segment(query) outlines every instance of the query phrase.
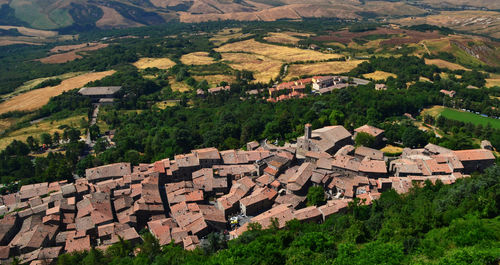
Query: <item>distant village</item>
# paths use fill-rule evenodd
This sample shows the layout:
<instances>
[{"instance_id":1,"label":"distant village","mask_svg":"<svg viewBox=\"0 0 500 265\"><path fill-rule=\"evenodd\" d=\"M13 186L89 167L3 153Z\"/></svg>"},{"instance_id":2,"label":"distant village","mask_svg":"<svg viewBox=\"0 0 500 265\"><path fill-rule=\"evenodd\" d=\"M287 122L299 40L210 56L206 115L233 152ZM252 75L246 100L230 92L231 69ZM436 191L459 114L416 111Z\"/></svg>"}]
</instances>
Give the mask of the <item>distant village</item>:
<instances>
[{"instance_id":1,"label":"distant village","mask_svg":"<svg viewBox=\"0 0 500 265\"><path fill-rule=\"evenodd\" d=\"M282 229L290 219L320 223L332 215L346 210L350 201L357 198L367 206L380 197L381 192L392 189L399 193L407 193L412 187L421 186L428 180L434 183L438 180L445 184L452 184L459 179L469 177L471 173L484 170L494 164L495 158L488 143L483 141L482 149L454 151L431 144L421 149L405 149L399 157L388 157L380 150L354 145L356 134L365 133L372 135L380 146L385 145L384 130L367 125L357 128L352 133L341 126L330 126L314 130L306 123L303 136L298 138L296 143L281 147L264 142L249 142L244 150L218 150L214 148L199 149L149 164L133 166L129 163L118 163L87 169L85 176L70 183L65 181L27 185L21 187L19 192L0 197L0 214L4 216L0 221L0 264L11 263L15 255L22 263L47 264L66 252L88 250L93 247L104 250L122 238L136 245L142 241L139 231L147 228L163 246L172 242L190 250L199 247L210 232L224 233L227 238L236 238L249 229L249 224L258 223L265 229L273 224ZM323 187L327 202L320 206L306 206L308 189L314 186Z\"/></svg>"},{"instance_id":2,"label":"distant village","mask_svg":"<svg viewBox=\"0 0 500 265\"><path fill-rule=\"evenodd\" d=\"M268 102L274 103L295 98L303 98L309 95L319 95L328 94L335 90L338 90L350 86L365 85L369 83L369 80L354 78L351 80L346 76L313 76L315 77L299 79L294 81L285 82L277 84L267 89L269 94L262 97ZM231 90L231 86L218 86L220 87L211 88L206 92L201 89L197 89L196 93L198 97L205 97L207 94L214 95L218 94L222 92L227 92ZM263 91L256 89L254 90L246 91L247 96L253 96L260 95ZM388 88L383 84L376 84L376 90L385 90ZM312 91L307 91L307 86L310 85Z\"/></svg>"}]
</instances>

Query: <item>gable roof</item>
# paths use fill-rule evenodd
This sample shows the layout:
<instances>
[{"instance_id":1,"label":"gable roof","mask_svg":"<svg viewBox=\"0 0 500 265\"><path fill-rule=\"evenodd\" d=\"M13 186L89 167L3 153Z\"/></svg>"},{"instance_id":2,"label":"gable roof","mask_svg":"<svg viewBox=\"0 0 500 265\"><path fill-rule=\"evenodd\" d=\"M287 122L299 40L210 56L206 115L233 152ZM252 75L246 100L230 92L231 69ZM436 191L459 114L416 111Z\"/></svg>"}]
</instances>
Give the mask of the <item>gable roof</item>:
<instances>
[{"instance_id":1,"label":"gable roof","mask_svg":"<svg viewBox=\"0 0 500 265\"><path fill-rule=\"evenodd\" d=\"M354 131L359 133L360 132L368 133L369 134L375 137L376 137L384 133L384 130L377 128L373 126L368 125L364 125L360 127L355 129Z\"/></svg>"},{"instance_id":2,"label":"gable roof","mask_svg":"<svg viewBox=\"0 0 500 265\"><path fill-rule=\"evenodd\" d=\"M312 138L309 140L316 144L320 151L327 151L334 147L336 143L345 139L352 137L351 133L342 126L338 125L336 126L329 126L318 129L312 131ZM304 139L304 136L298 138Z\"/></svg>"},{"instance_id":3,"label":"gable roof","mask_svg":"<svg viewBox=\"0 0 500 265\"><path fill-rule=\"evenodd\" d=\"M457 156L460 161L470 161L491 160L495 160L495 157L491 151L486 149L475 149L471 150L467 150L453 151L453 153Z\"/></svg>"},{"instance_id":4,"label":"gable roof","mask_svg":"<svg viewBox=\"0 0 500 265\"><path fill-rule=\"evenodd\" d=\"M78 93L85 96L102 96L113 95L123 88L120 86L110 86L108 87L84 87L79 90Z\"/></svg>"}]
</instances>

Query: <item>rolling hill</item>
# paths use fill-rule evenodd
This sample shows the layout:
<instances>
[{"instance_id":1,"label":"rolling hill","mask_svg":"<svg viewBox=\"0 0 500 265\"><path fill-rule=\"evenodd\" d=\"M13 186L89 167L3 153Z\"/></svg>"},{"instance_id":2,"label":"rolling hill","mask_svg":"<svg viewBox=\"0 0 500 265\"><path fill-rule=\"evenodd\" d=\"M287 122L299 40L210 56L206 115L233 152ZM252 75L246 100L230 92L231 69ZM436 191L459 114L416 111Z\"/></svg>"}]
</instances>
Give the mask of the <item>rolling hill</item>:
<instances>
[{"instance_id":1,"label":"rolling hill","mask_svg":"<svg viewBox=\"0 0 500 265\"><path fill-rule=\"evenodd\" d=\"M500 4L494 0L482 0L478 1L460 0L445 4L436 0L413 1L401 1L389 0L385 1L357 0L314 0L310 1L296 0L113 0L109 1L101 0L0 0L0 25L17 26L23 26L36 29L65 31L93 28L119 28L161 24L173 20L179 20L183 22L195 22L223 20L256 20L271 21L281 19L297 19L313 17L335 17L353 19L365 17L393 17L418 16L434 12L432 8L439 9L461 8L472 9L500 9Z\"/></svg>"}]
</instances>

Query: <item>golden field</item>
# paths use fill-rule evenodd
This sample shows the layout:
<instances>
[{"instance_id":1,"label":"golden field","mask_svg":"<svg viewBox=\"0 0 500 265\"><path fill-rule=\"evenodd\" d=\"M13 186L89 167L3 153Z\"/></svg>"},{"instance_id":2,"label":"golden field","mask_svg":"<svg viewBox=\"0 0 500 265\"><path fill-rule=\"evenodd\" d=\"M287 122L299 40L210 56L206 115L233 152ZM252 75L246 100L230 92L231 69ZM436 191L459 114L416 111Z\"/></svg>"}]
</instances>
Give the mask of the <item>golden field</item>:
<instances>
[{"instance_id":1,"label":"golden field","mask_svg":"<svg viewBox=\"0 0 500 265\"><path fill-rule=\"evenodd\" d=\"M440 68L447 68L451 70L470 70L458 64L453 63L440 59L425 59L425 63L428 65L435 65Z\"/></svg>"},{"instance_id":2,"label":"golden field","mask_svg":"<svg viewBox=\"0 0 500 265\"><path fill-rule=\"evenodd\" d=\"M397 78L397 75L395 74L382 71L375 71L375 72L367 74L364 74L363 77L368 79L372 79L377 81L380 80L385 80L390 77Z\"/></svg>"},{"instance_id":3,"label":"golden field","mask_svg":"<svg viewBox=\"0 0 500 265\"><path fill-rule=\"evenodd\" d=\"M215 87L219 84L224 81L228 83L231 83L235 81L235 76L229 75L209 75L205 76L191 76L197 81L205 80L209 83L210 87Z\"/></svg>"},{"instance_id":4,"label":"golden field","mask_svg":"<svg viewBox=\"0 0 500 265\"><path fill-rule=\"evenodd\" d=\"M490 74L490 78L487 78L486 81L486 87L490 87L499 86L500 88L500 74Z\"/></svg>"},{"instance_id":5,"label":"golden field","mask_svg":"<svg viewBox=\"0 0 500 265\"><path fill-rule=\"evenodd\" d=\"M2 94L2 98L7 98L12 96L17 95L26 91L28 91L37 85L46 80L59 78L63 80L82 75L86 73L87 72L69 72L71 73L66 73L61 75L43 78L39 78L28 81L26 81L23 85L19 87L14 91L10 93L3 95Z\"/></svg>"},{"instance_id":6,"label":"golden field","mask_svg":"<svg viewBox=\"0 0 500 265\"><path fill-rule=\"evenodd\" d=\"M282 63L281 61L272 59L261 55L242 53L223 53L222 56L224 61L233 68L237 70L245 70L252 71L257 82L268 82L272 78L276 78L279 74Z\"/></svg>"},{"instance_id":7,"label":"golden field","mask_svg":"<svg viewBox=\"0 0 500 265\"><path fill-rule=\"evenodd\" d=\"M344 57L343 55L337 54L326 54L316 51L302 49L296 48L285 47L276 45L261 43L252 39L243 41L227 44L216 49L216 51L223 53L228 52L238 52L251 53L264 56L268 58L285 62L308 61L316 61L332 59Z\"/></svg>"},{"instance_id":8,"label":"golden field","mask_svg":"<svg viewBox=\"0 0 500 265\"><path fill-rule=\"evenodd\" d=\"M208 65L214 63L214 60L211 56L210 58L208 52L193 52L195 53L191 53L183 55L180 60L183 64L188 65Z\"/></svg>"},{"instance_id":9,"label":"golden field","mask_svg":"<svg viewBox=\"0 0 500 265\"><path fill-rule=\"evenodd\" d=\"M115 73L114 69L109 71L87 73L64 80L61 84L51 87L47 87L30 91L17 96L12 97L12 98L0 103L0 114L12 111L28 111L35 110L42 107L43 105L47 104L50 98L61 94L66 91L82 87L86 84L92 81L98 80Z\"/></svg>"},{"instance_id":10,"label":"golden field","mask_svg":"<svg viewBox=\"0 0 500 265\"><path fill-rule=\"evenodd\" d=\"M297 37L307 37L311 35L307 33L289 32L270 32L268 36L264 37L264 40L271 42L277 43L290 44L297 44L301 39Z\"/></svg>"},{"instance_id":11,"label":"golden field","mask_svg":"<svg viewBox=\"0 0 500 265\"><path fill-rule=\"evenodd\" d=\"M178 82L174 79L176 78L169 78L169 81L168 79L171 89L174 91L178 91L182 92L189 91L191 88L186 84L182 82Z\"/></svg>"},{"instance_id":12,"label":"golden field","mask_svg":"<svg viewBox=\"0 0 500 265\"><path fill-rule=\"evenodd\" d=\"M324 62L311 64L291 65L288 70L288 77L291 78L303 75L308 75L331 74L338 74L348 72L356 67L365 60L352 60L350 61L342 61Z\"/></svg>"},{"instance_id":13,"label":"golden field","mask_svg":"<svg viewBox=\"0 0 500 265\"><path fill-rule=\"evenodd\" d=\"M86 123L87 121L86 115L79 115L60 120L54 121L45 120L38 123L25 128L20 129L9 133L5 136L0 139L0 150L2 150L14 140L25 141L27 137L32 136L35 138L39 138L41 134L46 133L52 134L57 131L62 135L63 131L57 128L62 125L67 125L71 127L79 128L82 118Z\"/></svg>"},{"instance_id":14,"label":"golden field","mask_svg":"<svg viewBox=\"0 0 500 265\"><path fill-rule=\"evenodd\" d=\"M132 64L139 69L153 68L156 67L156 68L165 70L169 69L175 65L175 64L177 64L168 58L141 58L136 62Z\"/></svg>"},{"instance_id":15,"label":"golden field","mask_svg":"<svg viewBox=\"0 0 500 265\"><path fill-rule=\"evenodd\" d=\"M241 32L241 28L227 28L229 29L224 29L220 31L211 38L209 40L216 45L220 45L226 42L231 39L240 38L242 38L246 36L246 35Z\"/></svg>"}]
</instances>

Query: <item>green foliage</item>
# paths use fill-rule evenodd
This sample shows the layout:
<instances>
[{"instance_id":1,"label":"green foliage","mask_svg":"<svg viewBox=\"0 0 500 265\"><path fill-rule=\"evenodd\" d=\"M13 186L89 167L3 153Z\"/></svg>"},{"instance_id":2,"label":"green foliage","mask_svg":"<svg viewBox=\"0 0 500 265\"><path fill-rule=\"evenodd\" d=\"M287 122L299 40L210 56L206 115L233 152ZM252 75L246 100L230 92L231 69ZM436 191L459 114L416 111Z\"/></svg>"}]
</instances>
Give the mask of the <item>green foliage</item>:
<instances>
[{"instance_id":1,"label":"green foliage","mask_svg":"<svg viewBox=\"0 0 500 265\"><path fill-rule=\"evenodd\" d=\"M308 189L307 198L307 205L310 206L320 206L326 203L326 196L325 196L323 187L319 186L313 186Z\"/></svg>"},{"instance_id":2,"label":"green foliage","mask_svg":"<svg viewBox=\"0 0 500 265\"><path fill-rule=\"evenodd\" d=\"M358 23L351 25L349 28L349 32L361 32L372 31L377 29L377 25L375 24L369 24Z\"/></svg>"},{"instance_id":3,"label":"green foliage","mask_svg":"<svg viewBox=\"0 0 500 265\"><path fill-rule=\"evenodd\" d=\"M100 133L100 128L95 124L89 127L90 137L92 141L96 140L100 137L101 131Z\"/></svg>"},{"instance_id":4,"label":"green foliage","mask_svg":"<svg viewBox=\"0 0 500 265\"><path fill-rule=\"evenodd\" d=\"M409 126L411 127L407 127L402 136L402 138L403 144L407 147L414 148L423 147L426 143L427 145L427 137L426 137L424 132L413 126Z\"/></svg>"},{"instance_id":5,"label":"green foliage","mask_svg":"<svg viewBox=\"0 0 500 265\"><path fill-rule=\"evenodd\" d=\"M430 31L439 31L441 34L446 35L453 34L454 32L455 31L449 28L426 24L420 24L418 25L414 25L407 27L405 27L409 29L423 32Z\"/></svg>"},{"instance_id":6,"label":"green foliage","mask_svg":"<svg viewBox=\"0 0 500 265\"><path fill-rule=\"evenodd\" d=\"M58 78L54 78L56 79L50 79L43 81L37 85L32 88L32 90L37 89L38 89L50 86L54 86L59 85L62 81L62 79Z\"/></svg>"},{"instance_id":7,"label":"green foliage","mask_svg":"<svg viewBox=\"0 0 500 265\"><path fill-rule=\"evenodd\" d=\"M399 79L392 79L398 82L393 85L388 81L388 88L406 88L406 82L414 81L418 81L421 76L434 80L435 73L439 73L440 71L438 67L434 65L425 65L425 59L414 56L404 55L400 57L371 57L368 62L364 62L360 64L354 69L350 73L351 76L360 76L363 74L371 73L377 70L393 73L397 75Z\"/></svg>"},{"instance_id":8,"label":"green foliage","mask_svg":"<svg viewBox=\"0 0 500 265\"><path fill-rule=\"evenodd\" d=\"M360 132L356 134L355 143L356 146L360 146L373 147L375 143L375 137L367 133L363 132Z\"/></svg>"}]
</instances>

